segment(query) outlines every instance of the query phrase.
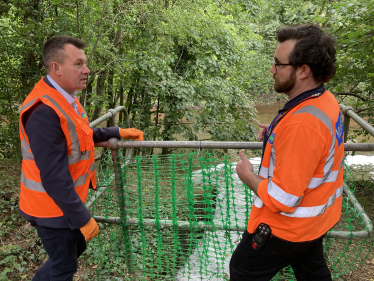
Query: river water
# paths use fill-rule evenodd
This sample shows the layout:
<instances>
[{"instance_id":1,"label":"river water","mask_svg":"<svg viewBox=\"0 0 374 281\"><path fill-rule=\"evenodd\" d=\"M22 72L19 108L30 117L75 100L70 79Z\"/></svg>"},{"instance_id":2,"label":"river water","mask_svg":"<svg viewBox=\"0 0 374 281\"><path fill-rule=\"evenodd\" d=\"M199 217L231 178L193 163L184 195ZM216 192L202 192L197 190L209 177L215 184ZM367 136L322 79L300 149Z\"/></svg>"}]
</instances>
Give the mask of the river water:
<instances>
[{"instance_id":1,"label":"river water","mask_svg":"<svg viewBox=\"0 0 374 281\"><path fill-rule=\"evenodd\" d=\"M255 107L257 111L258 119L261 124L270 124L274 117L277 115L279 110L283 108L285 101L276 103L263 105L256 105ZM202 132L198 134L198 140L209 140L211 136L208 133ZM350 124L350 132L360 129L360 126L356 122L351 119ZM348 142L352 142L359 143L364 139L361 135L353 140L349 138ZM361 155L374 156L374 151L372 152L357 152L354 154ZM187 141L181 134L177 136L177 141ZM367 142L374 143L374 137L371 136ZM161 152L161 149L155 149L153 152L157 154ZM258 127L257 132L261 129ZM352 136L349 137L352 138Z\"/></svg>"},{"instance_id":2,"label":"river water","mask_svg":"<svg viewBox=\"0 0 374 281\"><path fill-rule=\"evenodd\" d=\"M270 124L274 117L278 114L278 110L282 109L284 104L285 103L273 103L275 104L265 105L258 105L254 107L257 109L257 114L259 118L260 123L265 124ZM356 130L360 129L360 127L356 122L351 119L350 124L350 132L354 130ZM355 154L370 155L374 155L374 153L372 152L358 152ZM360 136L353 141L358 143L361 142L364 138ZM368 143L374 143L374 137L370 136ZM352 143L352 140L347 141Z\"/></svg>"}]
</instances>

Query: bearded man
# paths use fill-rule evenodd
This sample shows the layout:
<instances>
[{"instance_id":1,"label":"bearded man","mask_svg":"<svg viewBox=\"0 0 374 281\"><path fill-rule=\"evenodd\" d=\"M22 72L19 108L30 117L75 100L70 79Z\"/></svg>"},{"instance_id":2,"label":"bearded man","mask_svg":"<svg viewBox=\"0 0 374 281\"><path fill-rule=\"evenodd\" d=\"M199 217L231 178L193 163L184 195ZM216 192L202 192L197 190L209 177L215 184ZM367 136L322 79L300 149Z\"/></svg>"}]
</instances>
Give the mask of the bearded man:
<instances>
[{"instance_id":1,"label":"bearded man","mask_svg":"<svg viewBox=\"0 0 374 281\"><path fill-rule=\"evenodd\" d=\"M259 140L264 142L262 160L258 176L253 173L253 167L243 152L239 151L242 160L238 163L236 169L239 177L255 194L247 228L230 261L230 281L246 281L251 280L260 281L271 280L282 268L291 265L297 280L331 280L331 275L323 255L323 236L340 220L343 188L343 165L344 159L343 124L339 104L333 95L325 89L324 83L329 81L335 74L335 56L336 50L334 38L313 24L305 24L299 26L283 27L276 32L277 46L274 56L274 62L270 70L273 75L275 92L286 94L289 99L270 125L260 125Z\"/></svg>"}]
</instances>

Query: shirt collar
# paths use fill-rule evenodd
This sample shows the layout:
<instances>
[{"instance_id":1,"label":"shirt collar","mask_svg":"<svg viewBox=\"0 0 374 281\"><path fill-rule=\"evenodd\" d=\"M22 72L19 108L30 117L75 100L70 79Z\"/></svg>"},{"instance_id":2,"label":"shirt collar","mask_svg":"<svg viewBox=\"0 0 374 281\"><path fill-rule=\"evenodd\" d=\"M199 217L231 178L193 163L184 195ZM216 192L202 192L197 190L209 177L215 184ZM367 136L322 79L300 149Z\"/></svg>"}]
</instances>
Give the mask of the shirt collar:
<instances>
[{"instance_id":1,"label":"shirt collar","mask_svg":"<svg viewBox=\"0 0 374 281\"><path fill-rule=\"evenodd\" d=\"M76 91L71 95L69 94L64 90L48 75L47 74L47 78L49 81L58 92L61 93L68 102L70 104L74 107L75 103L75 97L77 93L77 91Z\"/></svg>"},{"instance_id":2,"label":"shirt collar","mask_svg":"<svg viewBox=\"0 0 374 281\"><path fill-rule=\"evenodd\" d=\"M292 99L286 102L283 109L282 109L278 112L280 113L294 106L303 100L313 95L318 93L322 93L325 91L325 87L324 84L321 84L321 85L313 89L303 92Z\"/></svg>"}]
</instances>

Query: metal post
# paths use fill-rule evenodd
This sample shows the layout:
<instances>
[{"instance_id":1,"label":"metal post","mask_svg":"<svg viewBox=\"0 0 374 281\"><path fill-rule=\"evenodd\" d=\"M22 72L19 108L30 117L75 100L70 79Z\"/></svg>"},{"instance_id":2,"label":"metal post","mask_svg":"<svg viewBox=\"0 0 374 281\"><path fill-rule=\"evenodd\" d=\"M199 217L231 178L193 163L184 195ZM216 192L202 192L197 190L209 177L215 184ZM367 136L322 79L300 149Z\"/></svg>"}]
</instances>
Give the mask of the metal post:
<instances>
[{"instance_id":1,"label":"metal post","mask_svg":"<svg viewBox=\"0 0 374 281\"><path fill-rule=\"evenodd\" d=\"M344 123L343 121L344 129L344 143L346 143L348 139L349 127L351 117L347 114L348 110L352 110L353 112L353 108L349 106L347 107L342 107L342 105L341 105L343 116L344 114Z\"/></svg>"},{"instance_id":2,"label":"metal post","mask_svg":"<svg viewBox=\"0 0 374 281\"><path fill-rule=\"evenodd\" d=\"M340 107L342 110L343 114L345 114L352 118L353 120L372 136L374 136L374 127L372 126L357 114L355 113L351 107L347 107L341 104L340 103Z\"/></svg>"},{"instance_id":3,"label":"metal post","mask_svg":"<svg viewBox=\"0 0 374 281\"><path fill-rule=\"evenodd\" d=\"M130 127L129 119L127 110L126 109L124 106L120 106L114 109L109 109L107 113L95 120L90 123L90 127L95 127L106 120L110 118L112 118L120 111L124 113L125 115L125 123L128 128ZM114 127L114 123L115 123L114 121L113 125Z\"/></svg>"},{"instance_id":4,"label":"metal post","mask_svg":"<svg viewBox=\"0 0 374 281\"><path fill-rule=\"evenodd\" d=\"M111 113L112 115L110 119L110 126L113 127L114 127L116 122L115 123L115 119L117 111L114 109L110 109L109 108L108 113Z\"/></svg>"},{"instance_id":5,"label":"metal post","mask_svg":"<svg viewBox=\"0 0 374 281\"><path fill-rule=\"evenodd\" d=\"M108 148L110 148L112 157L113 165L115 176L115 184L117 192L118 200L120 208L121 222L122 230L126 237L128 237L128 241L125 241L125 244L127 244L125 251L125 260L130 274L134 274L135 270L134 261L131 252L131 242L129 230L129 226L127 226L126 219L127 219L126 208L122 188L120 176L120 169L118 161L119 152L118 151L118 139L113 138L108 141Z\"/></svg>"},{"instance_id":6,"label":"metal post","mask_svg":"<svg viewBox=\"0 0 374 281\"><path fill-rule=\"evenodd\" d=\"M121 111L122 112L124 113L125 118L125 123L127 128L130 128L129 116L125 107L121 106L122 107L118 107L115 109L109 109L107 113L113 114L112 115L112 117L110 117L110 126L114 127L116 124L115 120L116 116L117 113ZM130 159L132 156L133 152L133 148L128 148L126 151L125 156L126 154L126 161Z\"/></svg>"}]
</instances>

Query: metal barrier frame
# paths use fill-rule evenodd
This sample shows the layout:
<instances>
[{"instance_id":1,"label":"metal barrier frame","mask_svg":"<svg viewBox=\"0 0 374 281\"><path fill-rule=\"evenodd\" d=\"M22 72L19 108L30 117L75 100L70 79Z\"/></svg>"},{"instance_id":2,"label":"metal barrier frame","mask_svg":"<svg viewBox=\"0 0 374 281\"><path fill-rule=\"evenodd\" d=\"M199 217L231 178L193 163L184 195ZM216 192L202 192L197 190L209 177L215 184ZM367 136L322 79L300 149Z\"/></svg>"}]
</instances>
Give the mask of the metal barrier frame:
<instances>
[{"instance_id":1,"label":"metal barrier frame","mask_svg":"<svg viewBox=\"0 0 374 281\"><path fill-rule=\"evenodd\" d=\"M120 196L122 194L118 169L117 157L119 148L182 148L209 149L262 149L263 142L227 142L205 141L143 141L139 142L129 141L122 141L114 138L104 142L96 143L95 147L105 147L111 149L112 159L114 167L116 188ZM374 143L346 143L348 135L350 119L351 118L355 121L374 137L374 128L363 119L355 113L351 107L347 107L341 104L340 107L344 116L344 147L345 151L374 151ZM364 222L366 230L351 232L353 231L329 231L325 238L350 239L362 239L370 236L373 231L373 224L351 191L350 192L345 183L343 189L352 205L358 210L360 216ZM111 126L115 126L115 117L118 112L124 112L125 118L126 126L130 127L128 115L125 107L121 106L114 109L109 109L107 113L89 124L92 128L111 118ZM113 224L137 225L139 223L137 219L129 219L122 221L121 217L112 217L94 216L94 219L98 222ZM244 231L246 228L229 227L222 225L215 225L215 229L236 230ZM92 199L85 204L89 208L105 189L101 189ZM181 228L190 227L189 221L180 221L177 226ZM162 226L169 227L174 226L171 220L160 221ZM147 219L142 221L146 225L156 225L156 221L152 219ZM210 227L202 223L196 225L195 228L209 229ZM122 203L120 202L121 213L124 214L126 211ZM133 268L130 256L128 262L130 270Z\"/></svg>"}]
</instances>

